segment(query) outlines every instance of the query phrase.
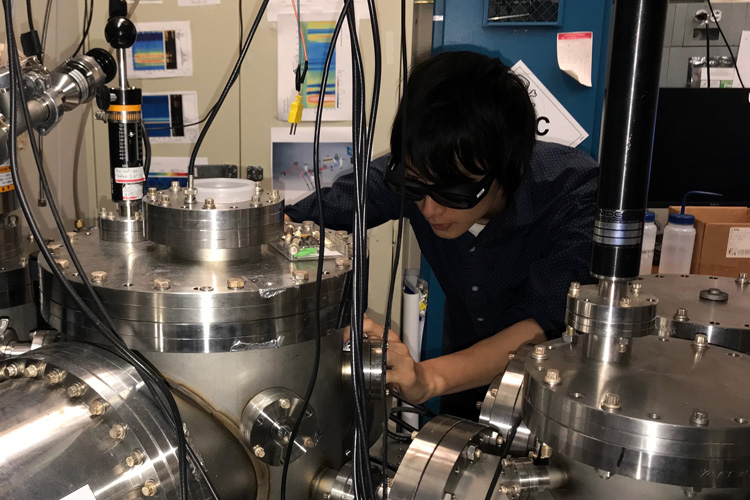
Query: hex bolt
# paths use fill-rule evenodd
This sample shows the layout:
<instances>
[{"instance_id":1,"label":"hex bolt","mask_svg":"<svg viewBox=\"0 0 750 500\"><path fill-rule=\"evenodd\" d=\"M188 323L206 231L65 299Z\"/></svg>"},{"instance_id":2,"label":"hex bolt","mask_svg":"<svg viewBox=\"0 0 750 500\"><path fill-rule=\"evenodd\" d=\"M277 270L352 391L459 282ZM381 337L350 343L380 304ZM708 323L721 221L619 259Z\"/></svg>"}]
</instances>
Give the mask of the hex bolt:
<instances>
[{"instance_id":1,"label":"hex bolt","mask_svg":"<svg viewBox=\"0 0 750 500\"><path fill-rule=\"evenodd\" d=\"M17 364L13 363L10 363L4 367L2 371L3 375L8 378L13 378L19 375L19 369Z\"/></svg>"},{"instance_id":2,"label":"hex bolt","mask_svg":"<svg viewBox=\"0 0 750 500\"><path fill-rule=\"evenodd\" d=\"M348 268L350 265L350 259L342 257L337 257L335 260L335 264L336 268L343 269Z\"/></svg>"},{"instance_id":3,"label":"hex bolt","mask_svg":"<svg viewBox=\"0 0 750 500\"><path fill-rule=\"evenodd\" d=\"M578 296L580 292L581 284L578 282L571 282L569 289L568 294L573 297L577 297Z\"/></svg>"},{"instance_id":4,"label":"hex bolt","mask_svg":"<svg viewBox=\"0 0 750 500\"><path fill-rule=\"evenodd\" d=\"M279 404L281 408L287 410L291 408L291 403L289 399L287 398L282 398L280 399L279 400Z\"/></svg>"},{"instance_id":5,"label":"hex bolt","mask_svg":"<svg viewBox=\"0 0 750 500\"><path fill-rule=\"evenodd\" d=\"M552 451L553 451L551 447L545 444L542 444L540 448L539 457L541 460L548 459L552 456Z\"/></svg>"},{"instance_id":6,"label":"hex bolt","mask_svg":"<svg viewBox=\"0 0 750 500\"><path fill-rule=\"evenodd\" d=\"M271 200L275 202L279 201L281 196L280 195L280 191L278 190L272 190L269 195Z\"/></svg>"},{"instance_id":7,"label":"hex bolt","mask_svg":"<svg viewBox=\"0 0 750 500\"><path fill-rule=\"evenodd\" d=\"M45 377L45 382L49 385L58 385L63 381L64 377L64 372L58 369L55 369L48 371Z\"/></svg>"},{"instance_id":8,"label":"hex bolt","mask_svg":"<svg viewBox=\"0 0 750 500\"><path fill-rule=\"evenodd\" d=\"M109 435L112 439L116 441L120 441L124 439L127 433L127 425L120 423L116 423L110 428Z\"/></svg>"},{"instance_id":9,"label":"hex bolt","mask_svg":"<svg viewBox=\"0 0 750 500\"><path fill-rule=\"evenodd\" d=\"M154 187L150 187L149 189L148 187L148 195L152 200L156 197L157 191L158 190ZM102 211L105 211L107 209L102 209Z\"/></svg>"},{"instance_id":10,"label":"hex bolt","mask_svg":"<svg viewBox=\"0 0 750 500\"><path fill-rule=\"evenodd\" d=\"M167 290L171 288L171 282L168 278L158 277L160 278L155 278L153 282L153 286L155 290L161 290L159 291Z\"/></svg>"},{"instance_id":11,"label":"hex bolt","mask_svg":"<svg viewBox=\"0 0 750 500\"><path fill-rule=\"evenodd\" d=\"M62 270L66 270L69 269L70 265L69 261L65 259L54 259L54 261L58 268Z\"/></svg>"},{"instance_id":12,"label":"hex bolt","mask_svg":"<svg viewBox=\"0 0 750 500\"><path fill-rule=\"evenodd\" d=\"M638 296L641 292L643 287L642 283L636 282L631 282L630 284L630 288L634 296Z\"/></svg>"},{"instance_id":13,"label":"hex bolt","mask_svg":"<svg viewBox=\"0 0 750 500\"><path fill-rule=\"evenodd\" d=\"M171 183L170 190L174 192L180 191L181 188L180 185L179 181L172 181ZM155 192L156 190L156 188L152 188L154 189Z\"/></svg>"},{"instance_id":14,"label":"hex bolt","mask_svg":"<svg viewBox=\"0 0 750 500\"><path fill-rule=\"evenodd\" d=\"M629 297L622 297L620 300L620 306L629 306L632 304L633 300Z\"/></svg>"},{"instance_id":15,"label":"hex bolt","mask_svg":"<svg viewBox=\"0 0 750 500\"><path fill-rule=\"evenodd\" d=\"M83 383L79 382L75 382L66 389L67 394L71 398L75 398L79 397L83 395L86 389L86 387Z\"/></svg>"},{"instance_id":16,"label":"hex bolt","mask_svg":"<svg viewBox=\"0 0 750 500\"><path fill-rule=\"evenodd\" d=\"M315 448L316 445L314 440L310 437L304 437L302 441L305 448L307 449L311 449Z\"/></svg>"},{"instance_id":17,"label":"hex bolt","mask_svg":"<svg viewBox=\"0 0 750 500\"><path fill-rule=\"evenodd\" d=\"M132 451L126 459L126 465L130 468L137 466L142 465L144 461L144 453L140 450L137 449Z\"/></svg>"},{"instance_id":18,"label":"hex bolt","mask_svg":"<svg viewBox=\"0 0 750 500\"><path fill-rule=\"evenodd\" d=\"M89 407L90 414L94 416L100 416L104 414L109 406L108 403L100 399L95 399Z\"/></svg>"},{"instance_id":19,"label":"hex bolt","mask_svg":"<svg viewBox=\"0 0 750 500\"><path fill-rule=\"evenodd\" d=\"M740 273L736 279L735 282L741 285L745 285L750 284L750 273Z\"/></svg>"},{"instance_id":20,"label":"hex bolt","mask_svg":"<svg viewBox=\"0 0 750 500\"><path fill-rule=\"evenodd\" d=\"M235 278L229 278L227 281L227 285L228 289L235 290L237 290L244 289L245 285L245 282L243 278L233 277Z\"/></svg>"},{"instance_id":21,"label":"hex bolt","mask_svg":"<svg viewBox=\"0 0 750 500\"><path fill-rule=\"evenodd\" d=\"M309 281L309 275L308 271L304 270L297 270L295 271L294 272L294 280L299 283L305 282Z\"/></svg>"},{"instance_id":22,"label":"hex bolt","mask_svg":"<svg viewBox=\"0 0 750 500\"><path fill-rule=\"evenodd\" d=\"M548 359L547 348L543 345L539 345L535 346L531 355L532 358L539 361Z\"/></svg>"},{"instance_id":23,"label":"hex bolt","mask_svg":"<svg viewBox=\"0 0 750 500\"><path fill-rule=\"evenodd\" d=\"M611 411L615 411L620 409L621 405L620 396L615 393L606 393L602 402L601 407L606 410Z\"/></svg>"},{"instance_id":24,"label":"hex bolt","mask_svg":"<svg viewBox=\"0 0 750 500\"><path fill-rule=\"evenodd\" d=\"M215 209L216 207L215 200L212 198L205 198L203 208L206 209Z\"/></svg>"},{"instance_id":25,"label":"hex bolt","mask_svg":"<svg viewBox=\"0 0 750 500\"><path fill-rule=\"evenodd\" d=\"M142 495L146 497L151 497L156 496L158 490L157 486L157 482L150 479L146 481L141 489Z\"/></svg>"},{"instance_id":26,"label":"hex bolt","mask_svg":"<svg viewBox=\"0 0 750 500\"><path fill-rule=\"evenodd\" d=\"M547 385L553 386L557 385L561 383L561 379L558 370L554 369L548 369L545 376L544 381Z\"/></svg>"},{"instance_id":27,"label":"hex bolt","mask_svg":"<svg viewBox=\"0 0 750 500\"><path fill-rule=\"evenodd\" d=\"M706 349L709 347L708 339L706 335L704 334L699 334L701 333L695 335L692 345L696 348L701 350Z\"/></svg>"},{"instance_id":28,"label":"hex bolt","mask_svg":"<svg viewBox=\"0 0 750 500\"><path fill-rule=\"evenodd\" d=\"M66 232L66 235L71 243L77 241L78 235L78 233L76 232L70 231L72 232Z\"/></svg>"},{"instance_id":29,"label":"hex bolt","mask_svg":"<svg viewBox=\"0 0 750 500\"><path fill-rule=\"evenodd\" d=\"M39 374L40 371L38 366L35 364L27 364L23 372L23 375L27 378L36 378Z\"/></svg>"},{"instance_id":30,"label":"hex bolt","mask_svg":"<svg viewBox=\"0 0 750 500\"><path fill-rule=\"evenodd\" d=\"M709 423L709 416L708 412L699 409L695 409L692 413L690 420L693 424L700 426L707 426Z\"/></svg>"},{"instance_id":31,"label":"hex bolt","mask_svg":"<svg viewBox=\"0 0 750 500\"><path fill-rule=\"evenodd\" d=\"M93 271L91 274L91 280L96 283L101 283L107 280L107 272L103 271Z\"/></svg>"},{"instance_id":32,"label":"hex bolt","mask_svg":"<svg viewBox=\"0 0 750 500\"><path fill-rule=\"evenodd\" d=\"M255 445L253 448L253 452L256 457L261 458L261 459L265 457L265 451L263 447L259 445Z\"/></svg>"},{"instance_id":33,"label":"hex bolt","mask_svg":"<svg viewBox=\"0 0 750 500\"><path fill-rule=\"evenodd\" d=\"M472 463L481 458L482 452L478 447L478 446L474 444L470 444L466 449L465 455L468 460Z\"/></svg>"},{"instance_id":34,"label":"hex bolt","mask_svg":"<svg viewBox=\"0 0 750 500\"><path fill-rule=\"evenodd\" d=\"M674 320L679 322L683 322L688 321L688 312L686 308L678 308L675 313L673 317Z\"/></svg>"},{"instance_id":35,"label":"hex bolt","mask_svg":"<svg viewBox=\"0 0 750 500\"><path fill-rule=\"evenodd\" d=\"M162 193L161 198L161 205L167 207L165 206L169 206L171 202L171 198L168 194Z\"/></svg>"}]
</instances>

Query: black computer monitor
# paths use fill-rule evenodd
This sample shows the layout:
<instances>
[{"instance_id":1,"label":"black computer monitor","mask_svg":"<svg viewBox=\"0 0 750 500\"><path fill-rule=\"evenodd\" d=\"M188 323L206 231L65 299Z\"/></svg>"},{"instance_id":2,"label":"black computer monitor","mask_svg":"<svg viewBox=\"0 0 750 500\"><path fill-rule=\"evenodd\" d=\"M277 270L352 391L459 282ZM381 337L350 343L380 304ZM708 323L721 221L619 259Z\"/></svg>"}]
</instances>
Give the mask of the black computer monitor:
<instances>
[{"instance_id":1,"label":"black computer monitor","mask_svg":"<svg viewBox=\"0 0 750 500\"><path fill-rule=\"evenodd\" d=\"M750 89L738 89L660 88L654 140L648 201L648 207L659 208L680 204L684 193L691 190L713 191L724 194L722 198L697 196L689 201L689 205L725 205L750 206Z\"/></svg>"}]
</instances>

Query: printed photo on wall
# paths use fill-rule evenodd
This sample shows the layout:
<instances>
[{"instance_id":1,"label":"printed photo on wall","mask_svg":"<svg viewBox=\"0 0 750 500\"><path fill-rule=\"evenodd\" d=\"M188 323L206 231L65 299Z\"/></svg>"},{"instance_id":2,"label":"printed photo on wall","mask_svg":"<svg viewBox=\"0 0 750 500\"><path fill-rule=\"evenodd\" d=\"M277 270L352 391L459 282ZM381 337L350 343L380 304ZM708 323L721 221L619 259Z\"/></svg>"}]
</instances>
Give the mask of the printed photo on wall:
<instances>
[{"instance_id":1,"label":"printed photo on wall","mask_svg":"<svg viewBox=\"0 0 750 500\"><path fill-rule=\"evenodd\" d=\"M128 77L132 79L149 78L162 78L192 76L192 54L190 24L188 20L178 22L167 22L137 23L138 35L135 43L132 48L128 49L127 62Z\"/></svg>"}]
</instances>

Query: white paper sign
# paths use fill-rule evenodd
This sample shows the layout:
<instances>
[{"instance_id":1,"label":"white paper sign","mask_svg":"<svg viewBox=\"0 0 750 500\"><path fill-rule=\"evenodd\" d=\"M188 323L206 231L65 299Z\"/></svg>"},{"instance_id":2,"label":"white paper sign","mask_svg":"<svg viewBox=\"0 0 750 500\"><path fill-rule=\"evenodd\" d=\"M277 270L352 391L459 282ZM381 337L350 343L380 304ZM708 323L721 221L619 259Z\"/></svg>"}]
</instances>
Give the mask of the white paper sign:
<instances>
[{"instance_id":1,"label":"white paper sign","mask_svg":"<svg viewBox=\"0 0 750 500\"><path fill-rule=\"evenodd\" d=\"M730 227L726 256L728 258L750 258L750 228L744 227Z\"/></svg>"},{"instance_id":2,"label":"white paper sign","mask_svg":"<svg viewBox=\"0 0 750 500\"><path fill-rule=\"evenodd\" d=\"M574 79L583 85L588 87L592 86L591 80L593 49L593 32L571 32L569 33L558 33L557 38L557 56L559 68Z\"/></svg>"},{"instance_id":3,"label":"white paper sign","mask_svg":"<svg viewBox=\"0 0 750 500\"><path fill-rule=\"evenodd\" d=\"M220 4L220 0L178 0L178 6L193 6L212 5L216 5Z\"/></svg>"},{"instance_id":4,"label":"white paper sign","mask_svg":"<svg viewBox=\"0 0 750 500\"><path fill-rule=\"evenodd\" d=\"M746 86L750 87L750 31L743 31L740 42L737 58L737 66L739 74ZM734 82L734 88L742 88L738 78Z\"/></svg>"},{"instance_id":5,"label":"white paper sign","mask_svg":"<svg viewBox=\"0 0 750 500\"><path fill-rule=\"evenodd\" d=\"M585 140L589 135L585 130L531 71L524 62L520 61L513 66L512 71L527 80L529 84L528 89L531 100L535 107L537 118L537 140L562 144L571 147L575 147Z\"/></svg>"},{"instance_id":6,"label":"white paper sign","mask_svg":"<svg viewBox=\"0 0 750 500\"><path fill-rule=\"evenodd\" d=\"M85 486L66 496L59 500L96 500L96 497L88 484Z\"/></svg>"},{"instance_id":7,"label":"white paper sign","mask_svg":"<svg viewBox=\"0 0 750 500\"><path fill-rule=\"evenodd\" d=\"M174 21L172 22L140 22L136 24L138 36L134 45L127 50L127 71L129 79L180 77L192 76L193 72L192 61L192 49L190 21Z\"/></svg>"}]
</instances>

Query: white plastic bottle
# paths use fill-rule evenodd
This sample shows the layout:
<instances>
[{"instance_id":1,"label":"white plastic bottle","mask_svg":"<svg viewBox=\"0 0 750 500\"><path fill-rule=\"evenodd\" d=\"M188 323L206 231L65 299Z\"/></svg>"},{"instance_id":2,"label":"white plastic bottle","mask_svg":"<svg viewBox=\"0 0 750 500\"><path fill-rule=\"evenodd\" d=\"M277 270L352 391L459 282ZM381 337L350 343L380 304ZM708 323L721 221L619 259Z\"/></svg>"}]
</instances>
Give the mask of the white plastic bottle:
<instances>
[{"instance_id":1,"label":"white plastic bottle","mask_svg":"<svg viewBox=\"0 0 750 500\"><path fill-rule=\"evenodd\" d=\"M652 269L657 232L657 228L655 222L655 214L652 212L647 212L645 218L644 232L643 236L641 262L640 267L640 275L648 275L652 274Z\"/></svg>"},{"instance_id":2,"label":"white plastic bottle","mask_svg":"<svg viewBox=\"0 0 750 500\"><path fill-rule=\"evenodd\" d=\"M689 274L690 271L696 232L694 226L695 217L688 214L681 213L669 215L669 222L665 227L662 243L661 256L659 271L660 274Z\"/></svg>"}]
</instances>

